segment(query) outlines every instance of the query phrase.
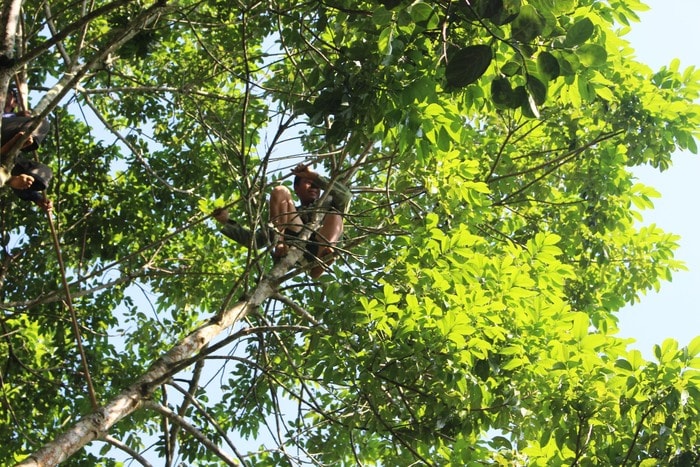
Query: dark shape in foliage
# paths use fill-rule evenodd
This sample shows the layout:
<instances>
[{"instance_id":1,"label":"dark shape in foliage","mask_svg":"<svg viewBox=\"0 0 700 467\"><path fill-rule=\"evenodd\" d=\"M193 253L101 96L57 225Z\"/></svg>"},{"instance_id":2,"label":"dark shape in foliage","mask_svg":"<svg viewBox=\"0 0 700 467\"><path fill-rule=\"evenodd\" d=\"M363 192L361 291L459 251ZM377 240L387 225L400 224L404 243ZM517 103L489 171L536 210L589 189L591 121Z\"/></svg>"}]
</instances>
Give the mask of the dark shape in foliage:
<instances>
[{"instance_id":1,"label":"dark shape in foliage","mask_svg":"<svg viewBox=\"0 0 700 467\"><path fill-rule=\"evenodd\" d=\"M539 118L540 115L535 100L532 95L528 93L525 87L520 86L515 90L518 90L521 95L521 104L520 108L524 116L528 118ZM524 91L519 91L521 89Z\"/></svg>"},{"instance_id":2,"label":"dark shape in foliage","mask_svg":"<svg viewBox=\"0 0 700 467\"><path fill-rule=\"evenodd\" d=\"M488 68L493 58L493 53L490 47L486 45L472 45L459 50L451 56L447 65L445 72L446 79L449 85L453 87L460 88L464 87L478 80L485 72Z\"/></svg>"},{"instance_id":3,"label":"dark shape in foliage","mask_svg":"<svg viewBox=\"0 0 700 467\"><path fill-rule=\"evenodd\" d=\"M499 14L501 14L504 8L503 0L476 0L471 2L471 5L468 5L464 2L459 2L458 7L465 17L470 20L489 19Z\"/></svg>"},{"instance_id":4,"label":"dark shape in foliage","mask_svg":"<svg viewBox=\"0 0 700 467\"><path fill-rule=\"evenodd\" d=\"M560 75L560 66L558 60L551 53L547 52L543 52L538 55L537 60L538 69L541 74L549 80L554 79Z\"/></svg>"},{"instance_id":5,"label":"dark shape in foliage","mask_svg":"<svg viewBox=\"0 0 700 467\"><path fill-rule=\"evenodd\" d=\"M539 79L532 75L528 75L526 87L527 87L529 94L537 105L541 105L546 101L547 88L545 84Z\"/></svg>"},{"instance_id":6,"label":"dark shape in foliage","mask_svg":"<svg viewBox=\"0 0 700 467\"><path fill-rule=\"evenodd\" d=\"M511 25L513 39L519 42L526 43L531 41L542 33L546 24L545 20L533 6L529 5L526 5L521 8L519 13Z\"/></svg>"},{"instance_id":7,"label":"dark shape in foliage","mask_svg":"<svg viewBox=\"0 0 700 467\"><path fill-rule=\"evenodd\" d=\"M143 59L147 59L153 47L155 47L157 43L157 36L154 31L146 30L138 32L135 36L128 41L119 49L117 54L120 55L132 57L137 57Z\"/></svg>"},{"instance_id":8,"label":"dark shape in foliage","mask_svg":"<svg viewBox=\"0 0 700 467\"><path fill-rule=\"evenodd\" d=\"M505 77L501 77L494 79L491 83L491 93L492 101L499 107L514 108L519 105L519 101L516 101L516 98L509 80Z\"/></svg>"},{"instance_id":9,"label":"dark shape in foliage","mask_svg":"<svg viewBox=\"0 0 700 467\"><path fill-rule=\"evenodd\" d=\"M385 8L389 10L397 6L401 3L401 0L380 0L379 4L382 4Z\"/></svg>"},{"instance_id":10,"label":"dark shape in foliage","mask_svg":"<svg viewBox=\"0 0 700 467\"><path fill-rule=\"evenodd\" d=\"M496 25L502 25L507 24L513 21L519 14L521 7L521 0L503 0L503 4L501 10L496 14L489 19Z\"/></svg>"}]
</instances>

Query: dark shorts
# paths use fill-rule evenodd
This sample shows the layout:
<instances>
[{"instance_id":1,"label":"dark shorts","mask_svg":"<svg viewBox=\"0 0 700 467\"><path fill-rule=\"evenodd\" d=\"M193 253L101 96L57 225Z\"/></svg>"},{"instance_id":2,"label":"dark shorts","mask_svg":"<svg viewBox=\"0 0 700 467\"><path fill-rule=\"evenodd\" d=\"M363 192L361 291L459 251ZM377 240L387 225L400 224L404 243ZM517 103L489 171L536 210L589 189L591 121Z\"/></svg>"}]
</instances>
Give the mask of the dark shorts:
<instances>
[{"instance_id":1,"label":"dark shorts","mask_svg":"<svg viewBox=\"0 0 700 467\"><path fill-rule=\"evenodd\" d=\"M20 131L26 131L27 128L33 124L34 117L12 116L10 117L2 117L2 130L0 139L3 145L7 142ZM34 143L21 149L23 152L30 151L37 149L47 135L50 129L50 122L45 118L32 133Z\"/></svg>"}]
</instances>

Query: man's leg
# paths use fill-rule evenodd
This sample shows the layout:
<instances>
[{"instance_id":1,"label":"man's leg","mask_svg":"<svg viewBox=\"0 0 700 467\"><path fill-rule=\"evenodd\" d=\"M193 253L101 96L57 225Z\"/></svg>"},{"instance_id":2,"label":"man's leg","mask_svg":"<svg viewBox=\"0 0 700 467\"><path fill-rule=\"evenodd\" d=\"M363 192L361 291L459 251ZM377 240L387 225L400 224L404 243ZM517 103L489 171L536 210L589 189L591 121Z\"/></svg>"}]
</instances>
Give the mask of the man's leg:
<instances>
[{"instance_id":1,"label":"man's leg","mask_svg":"<svg viewBox=\"0 0 700 467\"><path fill-rule=\"evenodd\" d=\"M12 177L10 171L8 171L5 167L0 165L0 186L3 186L10 181Z\"/></svg>"},{"instance_id":2,"label":"man's leg","mask_svg":"<svg viewBox=\"0 0 700 467\"><path fill-rule=\"evenodd\" d=\"M343 218L340 214L334 213L327 213L323 219L323 223L318 230L317 233L322 240L332 245L338 242L342 235L343 231Z\"/></svg>"},{"instance_id":3,"label":"man's leg","mask_svg":"<svg viewBox=\"0 0 700 467\"><path fill-rule=\"evenodd\" d=\"M274 227L277 236L274 247L273 254L278 257L286 256L288 248L284 241L284 232L289 231L298 233L302 230L303 222L299 217L290 192L285 186L280 185L273 188L270 198L270 220Z\"/></svg>"},{"instance_id":4,"label":"man's leg","mask_svg":"<svg viewBox=\"0 0 700 467\"><path fill-rule=\"evenodd\" d=\"M335 259L333 256L334 250L333 246L340 240L343 232L343 218L340 214L328 213L324 216L323 223L316 233L316 238L319 243L318 248L317 258L322 263L310 269L310 277L317 278L325 271L326 267L332 264Z\"/></svg>"}]
</instances>

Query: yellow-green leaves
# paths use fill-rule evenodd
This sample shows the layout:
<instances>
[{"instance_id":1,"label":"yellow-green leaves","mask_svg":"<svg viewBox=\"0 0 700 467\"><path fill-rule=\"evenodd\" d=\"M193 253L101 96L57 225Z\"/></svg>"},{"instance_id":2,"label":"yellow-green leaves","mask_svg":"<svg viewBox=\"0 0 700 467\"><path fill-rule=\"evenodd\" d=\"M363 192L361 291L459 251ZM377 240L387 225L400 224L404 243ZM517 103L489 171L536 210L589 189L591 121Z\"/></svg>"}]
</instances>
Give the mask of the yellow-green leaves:
<instances>
[{"instance_id":1,"label":"yellow-green leaves","mask_svg":"<svg viewBox=\"0 0 700 467\"><path fill-rule=\"evenodd\" d=\"M561 238L557 234L549 233L537 233L528 243L528 251L537 262L550 263L556 261L557 257L562 253L561 249L557 246Z\"/></svg>"},{"instance_id":2,"label":"yellow-green leaves","mask_svg":"<svg viewBox=\"0 0 700 467\"><path fill-rule=\"evenodd\" d=\"M699 335L693 339L692 340L688 345L687 348L687 353L690 358L694 358L699 355L700 355L700 335Z\"/></svg>"},{"instance_id":3,"label":"yellow-green leaves","mask_svg":"<svg viewBox=\"0 0 700 467\"><path fill-rule=\"evenodd\" d=\"M631 200L635 207L641 210L652 209L654 206L652 198L660 198L661 194L657 190L652 187L641 184L635 184L632 188Z\"/></svg>"},{"instance_id":4,"label":"yellow-green leaves","mask_svg":"<svg viewBox=\"0 0 700 467\"><path fill-rule=\"evenodd\" d=\"M448 310L443 317L437 321L437 328L444 336L455 344L459 348L464 348L467 344L468 340L474 335L476 330L471 324L471 320L466 313L462 311ZM483 349L477 357L484 358L487 356L487 349Z\"/></svg>"},{"instance_id":5,"label":"yellow-green leaves","mask_svg":"<svg viewBox=\"0 0 700 467\"><path fill-rule=\"evenodd\" d=\"M602 47L596 44L584 44L577 49L576 53L582 65L591 68L601 67L607 62L607 51Z\"/></svg>"},{"instance_id":6,"label":"yellow-green leaves","mask_svg":"<svg viewBox=\"0 0 700 467\"><path fill-rule=\"evenodd\" d=\"M584 313L580 312L572 312L571 315L572 326L571 331L572 336L575 340L580 341L584 339L589 333L590 319L588 315Z\"/></svg>"},{"instance_id":7,"label":"yellow-green leaves","mask_svg":"<svg viewBox=\"0 0 700 467\"><path fill-rule=\"evenodd\" d=\"M208 215L215 209L222 208L226 206L226 200L222 197L218 197L215 199L207 199L203 198L198 200L197 205L200 211L201 212Z\"/></svg>"},{"instance_id":8,"label":"yellow-green leaves","mask_svg":"<svg viewBox=\"0 0 700 467\"><path fill-rule=\"evenodd\" d=\"M661 345L654 345L653 349L655 357L657 358L660 363L668 363L676 359L678 351L678 342L674 339L665 339Z\"/></svg>"}]
</instances>

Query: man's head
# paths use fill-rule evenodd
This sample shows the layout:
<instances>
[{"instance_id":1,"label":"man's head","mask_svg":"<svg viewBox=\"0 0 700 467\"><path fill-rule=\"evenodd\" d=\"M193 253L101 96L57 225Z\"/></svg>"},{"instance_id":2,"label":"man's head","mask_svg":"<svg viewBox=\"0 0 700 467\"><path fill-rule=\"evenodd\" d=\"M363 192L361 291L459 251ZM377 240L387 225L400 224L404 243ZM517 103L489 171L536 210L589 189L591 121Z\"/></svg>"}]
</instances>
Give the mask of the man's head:
<instances>
[{"instance_id":1,"label":"man's head","mask_svg":"<svg viewBox=\"0 0 700 467\"><path fill-rule=\"evenodd\" d=\"M14 88L10 88L7 93L4 111L6 113L10 113L14 111L18 104L18 97L17 92Z\"/></svg>"},{"instance_id":2,"label":"man's head","mask_svg":"<svg viewBox=\"0 0 700 467\"><path fill-rule=\"evenodd\" d=\"M321 191L318 185L312 180L308 178L300 176L295 176L293 184L295 192L300 200L302 205L306 206L319 199Z\"/></svg>"}]
</instances>

